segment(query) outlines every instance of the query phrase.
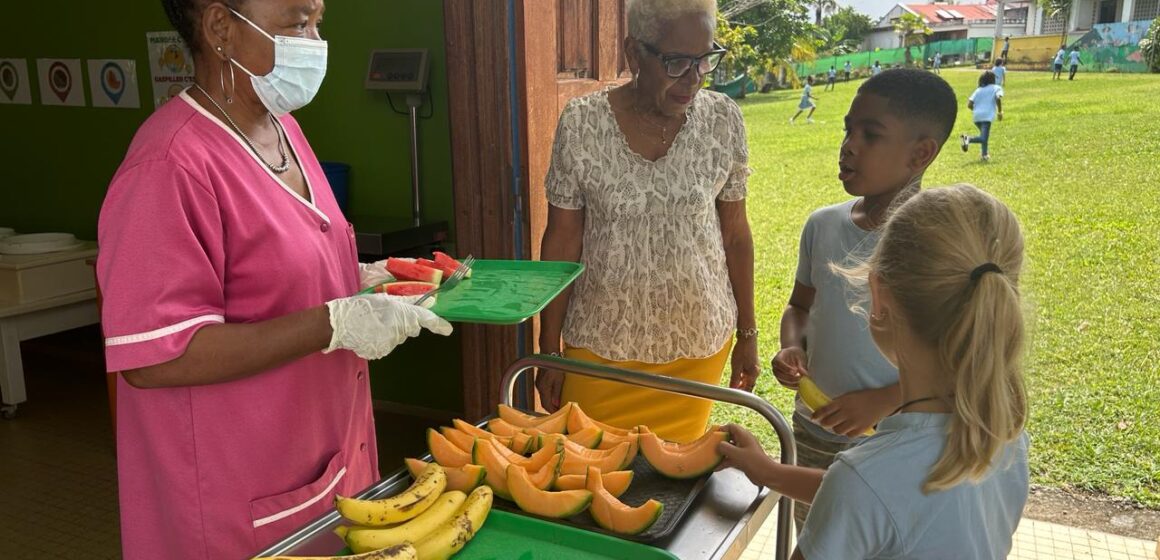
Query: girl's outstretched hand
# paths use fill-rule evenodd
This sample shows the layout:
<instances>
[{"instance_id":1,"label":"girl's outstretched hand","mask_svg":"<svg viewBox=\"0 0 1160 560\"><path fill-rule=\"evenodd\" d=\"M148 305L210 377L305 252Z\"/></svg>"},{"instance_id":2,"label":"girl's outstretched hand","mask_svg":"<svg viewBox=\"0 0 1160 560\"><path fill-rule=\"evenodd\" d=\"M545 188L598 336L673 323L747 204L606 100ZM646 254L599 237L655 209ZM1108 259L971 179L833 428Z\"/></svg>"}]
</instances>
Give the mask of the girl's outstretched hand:
<instances>
[{"instance_id":1,"label":"girl's outstretched hand","mask_svg":"<svg viewBox=\"0 0 1160 560\"><path fill-rule=\"evenodd\" d=\"M774 476L778 463L768 456L755 436L744 428L735 424L728 424L721 429L728 432L731 440L718 444L717 451L725 457L717 469L735 468L742 471L752 483L758 486L770 486L769 481Z\"/></svg>"}]
</instances>

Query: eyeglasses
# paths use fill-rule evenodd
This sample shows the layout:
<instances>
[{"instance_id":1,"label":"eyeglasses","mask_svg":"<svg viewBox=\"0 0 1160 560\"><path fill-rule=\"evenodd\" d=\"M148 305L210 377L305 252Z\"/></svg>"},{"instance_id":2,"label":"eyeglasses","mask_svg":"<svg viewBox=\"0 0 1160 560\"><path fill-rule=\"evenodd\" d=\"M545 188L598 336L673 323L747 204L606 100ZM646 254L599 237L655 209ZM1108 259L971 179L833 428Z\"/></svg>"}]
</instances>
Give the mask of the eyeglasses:
<instances>
[{"instance_id":1,"label":"eyeglasses","mask_svg":"<svg viewBox=\"0 0 1160 560\"><path fill-rule=\"evenodd\" d=\"M694 56L675 54L664 54L650 44L641 42L642 46L652 55L658 57L664 66L668 77L675 79L683 78L695 66L701 76L714 72L728 50L714 41L712 50L700 56Z\"/></svg>"}]
</instances>

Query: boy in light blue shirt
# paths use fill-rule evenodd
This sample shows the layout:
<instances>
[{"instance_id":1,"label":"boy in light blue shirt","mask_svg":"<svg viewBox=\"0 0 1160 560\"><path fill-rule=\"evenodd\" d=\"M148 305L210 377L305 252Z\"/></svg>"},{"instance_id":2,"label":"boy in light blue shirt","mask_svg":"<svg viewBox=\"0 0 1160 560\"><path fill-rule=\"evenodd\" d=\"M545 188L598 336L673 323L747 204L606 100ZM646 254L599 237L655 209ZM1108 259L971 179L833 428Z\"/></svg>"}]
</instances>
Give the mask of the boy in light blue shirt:
<instances>
[{"instance_id":1,"label":"boy in light blue shirt","mask_svg":"<svg viewBox=\"0 0 1160 560\"><path fill-rule=\"evenodd\" d=\"M970 143L978 143L982 146L982 161L990 161L989 141L992 124L995 120L1002 120L1003 116L1002 106L1003 88L996 84L996 74L991 71L984 71L979 80L979 86L968 99L968 108L973 111L973 120L979 131L979 135L971 137L965 134L960 136L961 148L963 152L968 152Z\"/></svg>"},{"instance_id":2,"label":"boy in light blue shirt","mask_svg":"<svg viewBox=\"0 0 1160 560\"><path fill-rule=\"evenodd\" d=\"M1053 60L1053 65L1054 71L1053 76L1053 80L1060 80L1062 71L1064 59L1067 53L1066 49L1062 45L1056 54Z\"/></svg>"},{"instance_id":3,"label":"boy in light blue shirt","mask_svg":"<svg viewBox=\"0 0 1160 560\"><path fill-rule=\"evenodd\" d=\"M838 179L852 199L814 211L806 221L801 234L798 265L789 301L781 317L780 348L771 363L777 381L793 390L805 374L824 392L835 400L813 412L799 396L793 418L798 465L827 468L836 454L861 441L865 432L899 404L897 369L877 350L863 320L850 309L845 282L829 268L832 263L852 263L867 258L878 243L881 226L893 204L918 191L923 173L940 151L954 125L958 109L954 91L941 77L926 71L910 68L893 70L871 77L860 86L845 118L846 133L839 150ZM796 507L795 517L800 527L809 506Z\"/></svg>"},{"instance_id":4,"label":"boy in light blue shirt","mask_svg":"<svg viewBox=\"0 0 1160 560\"><path fill-rule=\"evenodd\" d=\"M1007 72L1005 65L1007 61L1004 59L997 59L992 70L996 77L996 86L1005 87L1006 83L1005 77Z\"/></svg>"},{"instance_id":5,"label":"boy in light blue shirt","mask_svg":"<svg viewBox=\"0 0 1160 560\"><path fill-rule=\"evenodd\" d=\"M1079 65L1082 64L1078 47L1073 46L1072 50L1069 54L1070 64L1069 81L1073 80L1078 70Z\"/></svg>"}]
</instances>

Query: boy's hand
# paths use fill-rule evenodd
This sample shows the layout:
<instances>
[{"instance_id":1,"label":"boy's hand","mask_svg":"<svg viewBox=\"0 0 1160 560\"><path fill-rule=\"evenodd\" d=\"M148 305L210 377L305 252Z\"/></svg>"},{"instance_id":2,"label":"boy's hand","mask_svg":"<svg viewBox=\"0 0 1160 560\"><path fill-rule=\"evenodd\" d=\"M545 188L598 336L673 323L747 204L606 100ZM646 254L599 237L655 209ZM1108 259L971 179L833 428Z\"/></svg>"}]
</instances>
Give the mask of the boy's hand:
<instances>
[{"instance_id":1,"label":"boy's hand","mask_svg":"<svg viewBox=\"0 0 1160 560\"><path fill-rule=\"evenodd\" d=\"M800 377L808 373L806 365L806 354L802 348L792 346L781 349L772 359L772 370L779 383L788 388L797 390Z\"/></svg>"},{"instance_id":2,"label":"boy's hand","mask_svg":"<svg viewBox=\"0 0 1160 560\"><path fill-rule=\"evenodd\" d=\"M812 416L813 421L835 433L849 437L856 437L862 435L894 410L899 405L897 385L883 388L855 391L841 395L828 404L815 411Z\"/></svg>"},{"instance_id":3,"label":"boy's hand","mask_svg":"<svg viewBox=\"0 0 1160 560\"><path fill-rule=\"evenodd\" d=\"M755 486L769 486L769 479L779 464L767 455L754 435L747 430L735 424L729 424L720 429L728 432L733 443L726 441L718 444L717 451L725 457L716 470L718 471L728 468L735 468L742 471Z\"/></svg>"}]
</instances>

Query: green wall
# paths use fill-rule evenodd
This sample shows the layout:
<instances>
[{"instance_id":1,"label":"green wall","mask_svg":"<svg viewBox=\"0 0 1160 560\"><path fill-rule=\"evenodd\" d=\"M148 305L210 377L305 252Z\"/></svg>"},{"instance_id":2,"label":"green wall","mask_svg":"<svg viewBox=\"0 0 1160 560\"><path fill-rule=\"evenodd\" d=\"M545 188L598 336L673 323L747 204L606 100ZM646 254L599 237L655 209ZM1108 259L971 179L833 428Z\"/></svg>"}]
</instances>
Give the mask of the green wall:
<instances>
[{"instance_id":1,"label":"green wall","mask_svg":"<svg viewBox=\"0 0 1160 560\"><path fill-rule=\"evenodd\" d=\"M23 232L66 231L94 240L98 213L106 189L136 129L152 112L145 33L170 29L159 1L137 2L69 2L67 7L45 2L17 2L5 8L10 26L0 47L0 58L27 58L34 105L0 105L0 225ZM364 90L363 77L371 48L424 47L431 50L431 83L434 117L420 122L421 174L424 185L424 219L450 221L453 217L442 3L431 0L346 0L329 4L322 31L331 44L327 79L314 103L296 114L320 160L342 161L352 165L349 214L400 217L410 217L409 120L391 112L384 93ZM373 366L375 398L452 411L461 410L460 357L458 339L424 335ZM135 59L142 105L141 110L40 106L35 58L98 58Z\"/></svg>"}]
</instances>

